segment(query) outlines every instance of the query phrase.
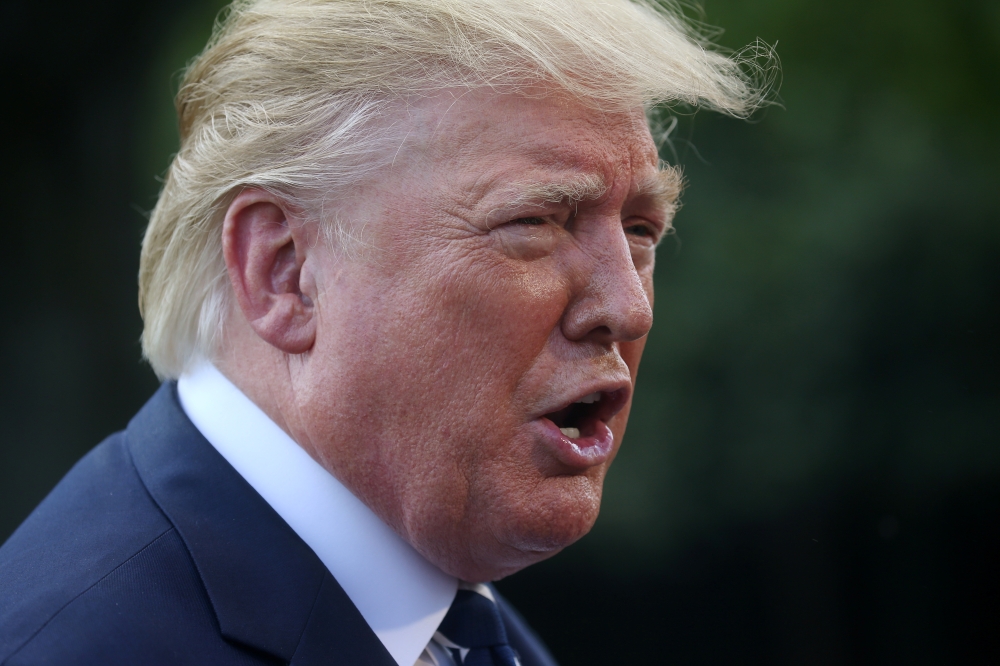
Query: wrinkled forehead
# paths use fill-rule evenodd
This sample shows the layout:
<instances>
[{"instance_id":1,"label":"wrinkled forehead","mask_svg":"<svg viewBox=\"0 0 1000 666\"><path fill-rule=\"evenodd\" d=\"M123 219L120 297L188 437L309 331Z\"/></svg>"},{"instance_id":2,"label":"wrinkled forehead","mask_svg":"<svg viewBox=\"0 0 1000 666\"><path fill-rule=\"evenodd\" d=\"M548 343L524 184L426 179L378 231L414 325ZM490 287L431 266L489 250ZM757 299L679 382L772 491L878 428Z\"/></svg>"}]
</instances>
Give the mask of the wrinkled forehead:
<instances>
[{"instance_id":1,"label":"wrinkled forehead","mask_svg":"<svg viewBox=\"0 0 1000 666\"><path fill-rule=\"evenodd\" d=\"M415 161L427 169L437 164L456 166L490 155L497 161L517 160L547 168L562 168L593 173L607 183L621 178L623 169L638 173L657 169L658 157L643 108L638 104L601 108L557 92L540 91L535 94L498 94L489 90L449 91L409 102L397 111L396 124L405 131L396 149L394 162Z\"/></svg>"},{"instance_id":2,"label":"wrinkled forehead","mask_svg":"<svg viewBox=\"0 0 1000 666\"><path fill-rule=\"evenodd\" d=\"M563 94L553 93L529 95L497 94L490 91L447 91L414 101L401 109L395 121L399 138L392 156L393 172L440 179L444 173L472 199L501 182L541 183L566 181L559 187L586 190L578 196L568 193L569 198L593 198L613 188L662 190L658 155L641 105L599 109Z\"/></svg>"}]
</instances>

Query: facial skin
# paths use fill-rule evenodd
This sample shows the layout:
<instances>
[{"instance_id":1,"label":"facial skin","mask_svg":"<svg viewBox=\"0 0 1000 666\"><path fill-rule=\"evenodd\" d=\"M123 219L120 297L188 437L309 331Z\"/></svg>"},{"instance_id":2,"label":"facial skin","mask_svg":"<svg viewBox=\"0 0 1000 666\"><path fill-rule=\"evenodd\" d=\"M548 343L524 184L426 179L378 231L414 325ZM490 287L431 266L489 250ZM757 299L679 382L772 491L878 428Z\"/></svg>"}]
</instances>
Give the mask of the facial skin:
<instances>
[{"instance_id":1,"label":"facial skin","mask_svg":"<svg viewBox=\"0 0 1000 666\"><path fill-rule=\"evenodd\" d=\"M407 133L389 168L340 203L340 216L362 231L368 249L351 253L331 251L319 238L316 222L301 218L273 194L251 189L238 195L228 209L223 230L226 261L238 306L227 324L218 366L302 446L422 554L446 572L468 581L495 580L552 555L590 531L599 512L603 479L624 434L636 373L652 318L654 249L669 226L675 175L659 173L657 155L642 112L604 114L557 95L531 98L483 92L438 96L401 111ZM596 392L598 402L566 408ZM578 427L566 437L557 426Z\"/></svg>"}]
</instances>

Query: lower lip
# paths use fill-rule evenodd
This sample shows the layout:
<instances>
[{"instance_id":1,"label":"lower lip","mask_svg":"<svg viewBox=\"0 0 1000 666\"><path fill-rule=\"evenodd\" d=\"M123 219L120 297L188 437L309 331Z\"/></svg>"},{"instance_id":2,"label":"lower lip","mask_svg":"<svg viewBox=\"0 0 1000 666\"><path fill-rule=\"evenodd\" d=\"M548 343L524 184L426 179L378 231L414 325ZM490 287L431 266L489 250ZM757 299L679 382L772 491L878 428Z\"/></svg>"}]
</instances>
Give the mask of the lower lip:
<instances>
[{"instance_id":1,"label":"lower lip","mask_svg":"<svg viewBox=\"0 0 1000 666\"><path fill-rule=\"evenodd\" d=\"M571 438L564 435L554 422L546 418L542 418L538 420L542 427L544 440L555 454L557 459L565 465L573 468L584 469L605 463L610 459L614 444L614 436L609 427L601 420L593 424L594 433L585 437Z\"/></svg>"}]
</instances>

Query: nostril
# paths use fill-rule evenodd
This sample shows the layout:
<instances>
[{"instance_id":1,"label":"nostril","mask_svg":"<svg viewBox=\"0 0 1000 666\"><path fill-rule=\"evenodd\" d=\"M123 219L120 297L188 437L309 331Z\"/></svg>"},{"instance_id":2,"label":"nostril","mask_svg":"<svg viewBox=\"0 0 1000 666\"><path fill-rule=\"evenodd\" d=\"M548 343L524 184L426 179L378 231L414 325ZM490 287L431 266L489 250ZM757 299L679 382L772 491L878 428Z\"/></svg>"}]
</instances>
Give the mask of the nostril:
<instances>
[{"instance_id":1,"label":"nostril","mask_svg":"<svg viewBox=\"0 0 1000 666\"><path fill-rule=\"evenodd\" d=\"M612 336L612 330L607 326L602 325L595 328L590 334L595 335L601 337L608 337Z\"/></svg>"},{"instance_id":2,"label":"nostril","mask_svg":"<svg viewBox=\"0 0 1000 666\"><path fill-rule=\"evenodd\" d=\"M641 290L635 294L618 292L613 296L608 296L595 286L589 295L571 304L564 317L561 326L564 336L571 341L582 342L586 341L608 344L616 342L631 342L644 336L651 330L653 317L650 296Z\"/></svg>"}]
</instances>

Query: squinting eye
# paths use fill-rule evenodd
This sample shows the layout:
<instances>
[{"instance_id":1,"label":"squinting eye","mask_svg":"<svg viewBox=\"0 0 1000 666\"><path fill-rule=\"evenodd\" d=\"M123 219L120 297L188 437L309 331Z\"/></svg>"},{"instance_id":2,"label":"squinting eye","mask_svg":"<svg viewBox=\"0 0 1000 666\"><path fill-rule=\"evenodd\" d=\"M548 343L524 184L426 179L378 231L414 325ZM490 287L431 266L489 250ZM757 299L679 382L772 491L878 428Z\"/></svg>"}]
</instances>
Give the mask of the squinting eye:
<instances>
[{"instance_id":1,"label":"squinting eye","mask_svg":"<svg viewBox=\"0 0 1000 666\"><path fill-rule=\"evenodd\" d=\"M537 226L545 224L545 222L542 218L536 217L527 217L523 218L519 218L513 221L518 224L531 225Z\"/></svg>"},{"instance_id":2,"label":"squinting eye","mask_svg":"<svg viewBox=\"0 0 1000 666\"><path fill-rule=\"evenodd\" d=\"M652 232L647 226L641 225L631 225L625 228L625 232L628 234L641 237L652 237Z\"/></svg>"}]
</instances>

